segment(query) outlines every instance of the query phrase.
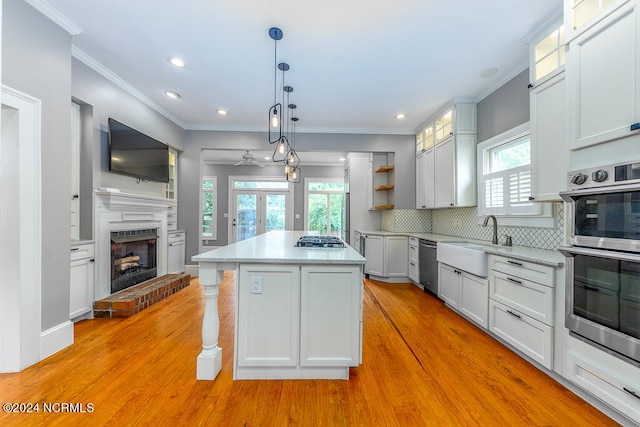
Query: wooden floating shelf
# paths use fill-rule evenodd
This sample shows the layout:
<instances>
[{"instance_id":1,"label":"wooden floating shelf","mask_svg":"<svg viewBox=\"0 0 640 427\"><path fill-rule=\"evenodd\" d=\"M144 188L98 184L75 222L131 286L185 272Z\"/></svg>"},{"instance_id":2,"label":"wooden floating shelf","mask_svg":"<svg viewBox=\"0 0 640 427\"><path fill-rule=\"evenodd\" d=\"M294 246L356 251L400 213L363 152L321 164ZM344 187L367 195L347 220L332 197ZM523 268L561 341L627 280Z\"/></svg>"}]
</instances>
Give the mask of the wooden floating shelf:
<instances>
[{"instance_id":1,"label":"wooden floating shelf","mask_svg":"<svg viewBox=\"0 0 640 427\"><path fill-rule=\"evenodd\" d=\"M390 190L394 188L394 185L382 185L375 188L375 191L383 191Z\"/></svg>"},{"instance_id":2,"label":"wooden floating shelf","mask_svg":"<svg viewBox=\"0 0 640 427\"><path fill-rule=\"evenodd\" d=\"M375 206L375 210L386 210L393 209L394 207L394 205L377 205L379 206Z\"/></svg>"},{"instance_id":3,"label":"wooden floating shelf","mask_svg":"<svg viewBox=\"0 0 640 427\"><path fill-rule=\"evenodd\" d=\"M394 169L394 166L392 165L388 166L382 166L378 167L375 171L375 173L379 173L388 172Z\"/></svg>"}]
</instances>

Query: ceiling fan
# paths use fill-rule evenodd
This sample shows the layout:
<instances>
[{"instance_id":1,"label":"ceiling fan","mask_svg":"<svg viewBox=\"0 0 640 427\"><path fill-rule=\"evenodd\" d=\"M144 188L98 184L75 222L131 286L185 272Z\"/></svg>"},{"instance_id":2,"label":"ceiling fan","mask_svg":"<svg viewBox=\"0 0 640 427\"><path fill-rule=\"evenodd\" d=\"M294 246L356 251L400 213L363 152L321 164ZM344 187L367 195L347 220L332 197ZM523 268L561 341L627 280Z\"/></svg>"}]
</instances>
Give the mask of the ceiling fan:
<instances>
[{"instance_id":1,"label":"ceiling fan","mask_svg":"<svg viewBox=\"0 0 640 427\"><path fill-rule=\"evenodd\" d=\"M244 165L253 166L264 167L266 166L262 163L258 161L250 154L249 150L246 150L246 153L242 155L242 160L234 164L234 166L246 166Z\"/></svg>"}]
</instances>

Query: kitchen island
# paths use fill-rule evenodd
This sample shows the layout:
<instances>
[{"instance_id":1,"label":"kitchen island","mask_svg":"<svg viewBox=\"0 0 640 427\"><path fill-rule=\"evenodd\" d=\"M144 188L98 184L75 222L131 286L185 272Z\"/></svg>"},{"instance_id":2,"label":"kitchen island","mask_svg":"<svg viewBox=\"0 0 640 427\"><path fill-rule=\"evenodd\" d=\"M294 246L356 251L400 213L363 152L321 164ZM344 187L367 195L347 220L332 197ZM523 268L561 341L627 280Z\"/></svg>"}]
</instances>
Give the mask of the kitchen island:
<instances>
[{"instance_id":1,"label":"kitchen island","mask_svg":"<svg viewBox=\"0 0 640 427\"><path fill-rule=\"evenodd\" d=\"M205 307L202 329L203 349L197 359L196 379L213 381L222 368L222 353L218 345L219 323L217 301L219 285L225 270L234 270L236 283L235 304L235 345L233 371L233 379L349 379L349 368L361 364L362 334L362 298L363 292L362 269L366 259L348 245L343 248L307 248L295 246L297 240L307 233L300 231L274 231L194 256L192 260L199 263L199 280L204 289Z\"/></svg>"}]
</instances>

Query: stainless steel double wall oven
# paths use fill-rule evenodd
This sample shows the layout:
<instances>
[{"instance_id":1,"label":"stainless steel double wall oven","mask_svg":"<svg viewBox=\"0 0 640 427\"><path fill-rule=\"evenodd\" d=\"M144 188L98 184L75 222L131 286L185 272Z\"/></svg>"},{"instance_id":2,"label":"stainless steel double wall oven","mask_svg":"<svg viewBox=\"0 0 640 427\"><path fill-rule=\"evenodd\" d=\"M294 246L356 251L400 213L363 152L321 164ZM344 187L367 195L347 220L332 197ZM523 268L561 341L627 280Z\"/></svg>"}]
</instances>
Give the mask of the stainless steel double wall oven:
<instances>
[{"instance_id":1,"label":"stainless steel double wall oven","mask_svg":"<svg viewBox=\"0 0 640 427\"><path fill-rule=\"evenodd\" d=\"M566 258L566 326L571 334L640 367L640 162L620 164L569 173L568 191L559 194L570 205L571 231L571 246L559 248Z\"/></svg>"}]
</instances>

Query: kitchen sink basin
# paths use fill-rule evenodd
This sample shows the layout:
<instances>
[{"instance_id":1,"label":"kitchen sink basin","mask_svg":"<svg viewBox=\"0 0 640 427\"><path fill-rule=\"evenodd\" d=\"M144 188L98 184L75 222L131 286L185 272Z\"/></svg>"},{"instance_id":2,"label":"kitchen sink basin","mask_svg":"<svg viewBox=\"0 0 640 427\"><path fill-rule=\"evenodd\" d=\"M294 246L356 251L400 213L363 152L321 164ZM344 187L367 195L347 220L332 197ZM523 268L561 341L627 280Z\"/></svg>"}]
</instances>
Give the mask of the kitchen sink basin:
<instances>
[{"instance_id":1,"label":"kitchen sink basin","mask_svg":"<svg viewBox=\"0 0 640 427\"><path fill-rule=\"evenodd\" d=\"M465 242L443 242L437 244L437 260L453 267L481 277L486 277L488 272L488 256L483 245Z\"/></svg>"}]
</instances>

